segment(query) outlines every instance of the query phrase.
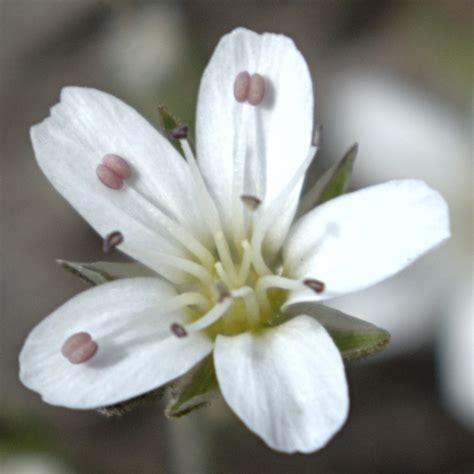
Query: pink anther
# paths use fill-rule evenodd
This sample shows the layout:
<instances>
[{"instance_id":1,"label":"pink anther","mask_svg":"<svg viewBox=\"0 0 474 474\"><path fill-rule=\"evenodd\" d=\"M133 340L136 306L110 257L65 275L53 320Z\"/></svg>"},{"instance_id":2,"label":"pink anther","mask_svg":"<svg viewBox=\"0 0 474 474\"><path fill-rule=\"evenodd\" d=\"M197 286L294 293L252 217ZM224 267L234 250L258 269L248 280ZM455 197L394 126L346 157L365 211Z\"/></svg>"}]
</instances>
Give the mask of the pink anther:
<instances>
[{"instance_id":1,"label":"pink anther","mask_svg":"<svg viewBox=\"0 0 474 474\"><path fill-rule=\"evenodd\" d=\"M255 106L260 104L263 100L265 93L265 79L260 74L256 73L251 76L250 81L248 92L247 99L250 104Z\"/></svg>"},{"instance_id":2,"label":"pink anther","mask_svg":"<svg viewBox=\"0 0 474 474\"><path fill-rule=\"evenodd\" d=\"M236 77L234 84L234 97L236 101L242 103L247 100L248 92L250 84L250 79L251 81L250 74L246 71L241 71Z\"/></svg>"},{"instance_id":3,"label":"pink anther","mask_svg":"<svg viewBox=\"0 0 474 474\"><path fill-rule=\"evenodd\" d=\"M255 106L260 104L263 100L265 93L265 80L263 76L257 73L252 74L252 76L246 71L241 71L236 77L234 83L234 97L238 103L242 103L246 101Z\"/></svg>"},{"instance_id":4,"label":"pink anther","mask_svg":"<svg viewBox=\"0 0 474 474\"><path fill-rule=\"evenodd\" d=\"M120 189L123 185L123 181L131 176L131 168L125 159L115 154L108 154L103 157L102 162L97 168L96 172L99 179L104 185L112 189Z\"/></svg>"},{"instance_id":5,"label":"pink anther","mask_svg":"<svg viewBox=\"0 0 474 474\"><path fill-rule=\"evenodd\" d=\"M108 154L104 156L102 161L104 165L124 180L131 176L131 170L129 165L127 161L123 158L117 155L113 154Z\"/></svg>"},{"instance_id":6,"label":"pink anther","mask_svg":"<svg viewBox=\"0 0 474 474\"><path fill-rule=\"evenodd\" d=\"M61 351L64 357L68 359L71 364L81 364L90 360L96 353L98 349L98 345L92 338L90 334L86 332L80 332L74 334L67 339L63 345Z\"/></svg>"}]
</instances>

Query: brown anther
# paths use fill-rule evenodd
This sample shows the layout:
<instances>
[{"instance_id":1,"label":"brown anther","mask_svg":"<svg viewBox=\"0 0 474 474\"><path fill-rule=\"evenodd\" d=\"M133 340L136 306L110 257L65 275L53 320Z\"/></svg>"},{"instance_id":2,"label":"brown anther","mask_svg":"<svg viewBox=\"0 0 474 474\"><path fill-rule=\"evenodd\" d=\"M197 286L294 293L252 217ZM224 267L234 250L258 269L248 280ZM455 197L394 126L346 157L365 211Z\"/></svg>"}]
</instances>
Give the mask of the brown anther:
<instances>
[{"instance_id":1,"label":"brown anther","mask_svg":"<svg viewBox=\"0 0 474 474\"><path fill-rule=\"evenodd\" d=\"M257 209L260 205L262 201L258 198L254 196L250 195L243 195L240 197L243 202L249 209L253 211Z\"/></svg>"},{"instance_id":2,"label":"brown anther","mask_svg":"<svg viewBox=\"0 0 474 474\"><path fill-rule=\"evenodd\" d=\"M169 134L171 138L178 140L182 139L186 139L188 137L188 133L189 129L187 125L182 125L175 128L169 130Z\"/></svg>"},{"instance_id":3,"label":"brown anther","mask_svg":"<svg viewBox=\"0 0 474 474\"><path fill-rule=\"evenodd\" d=\"M315 292L317 293L321 293L323 292L325 288L325 284L321 281L314 279L305 279L303 282L304 284Z\"/></svg>"},{"instance_id":4,"label":"brown anther","mask_svg":"<svg viewBox=\"0 0 474 474\"><path fill-rule=\"evenodd\" d=\"M228 288L221 282L219 282L215 284L215 290L217 294L217 299L219 303L223 302L225 299L231 296L231 294Z\"/></svg>"},{"instance_id":5,"label":"brown anther","mask_svg":"<svg viewBox=\"0 0 474 474\"><path fill-rule=\"evenodd\" d=\"M96 353L98 349L98 345L92 338L90 334L86 332L80 332L74 334L67 339L63 345L61 351L64 357L68 359L71 364L80 364L89 361Z\"/></svg>"},{"instance_id":6,"label":"brown anther","mask_svg":"<svg viewBox=\"0 0 474 474\"><path fill-rule=\"evenodd\" d=\"M234 97L237 102L242 103L247 100L250 83L250 74L246 71L241 71L236 77L234 83Z\"/></svg>"},{"instance_id":7,"label":"brown anther","mask_svg":"<svg viewBox=\"0 0 474 474\"><path fill-rule=\"evenodd\" d=\"M124 238L122 233L118 231L114 231L106 236L104 239L103 244L103 252L105 253L109 253L113 250L119 245L123 242Z\"/></svg>"},{"instance_id":8,"label":"brown anther","mask_svg":"<svg viewBox=\"0 0 474 474\"><path fill-rule=\"evenodd\" d=\"M182 325L177 323L173 323L172 325L171 323L170 329L176 337L181 338L188 336L186 335L188 334L186 330Z\"/></svg>"},{"instance_id":9,"label":"brown anther","mask_svg":"<svg viewBox=\"0 0 474 474\"><path fill-rule=\"evenodd\" d=\"M265 80L263 76L257 73L256 73L251 76L250 81L249 89L248 90L247 99L250 104L255 106L258 105L263 101L265 93Z\"/></svg>"}]
</instances>

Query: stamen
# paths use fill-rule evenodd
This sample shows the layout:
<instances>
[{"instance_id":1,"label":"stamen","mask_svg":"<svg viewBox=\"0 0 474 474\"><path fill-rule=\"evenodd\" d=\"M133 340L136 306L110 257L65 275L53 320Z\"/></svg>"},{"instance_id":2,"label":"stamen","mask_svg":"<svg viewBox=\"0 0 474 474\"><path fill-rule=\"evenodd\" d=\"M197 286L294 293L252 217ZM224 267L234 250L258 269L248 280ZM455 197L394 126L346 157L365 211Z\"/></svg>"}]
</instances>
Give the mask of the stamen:
<instances>
[{"instance_id":1,"label":"stamen","mask_svg":"<svg viewBox=\"0 0 474 474\"><path fill-rule=\"evenodd\" d=\"M100 181L106 186L112 189L121 189L123 185L123 181L131 176L131 170L129 165L125 159L117 155L112 154L108 154L103 157L102 163L97 166L96 173Z\"/></svg>"},{"instance_id":2,"label":"stamen","mask_svg":"<svg viewBox=\"0 0 474 474\"><path fill-rule=\"evenodd\" d=\"M220 231L214 234L214 239L219 256L225 271L228 274L231 281L235 281L237 277L236 271L229 247L223 233Z\"/></svg>"},{"instance_id":3,"label":"stamen","mask_svg":"<svg viewBox=\"0 0 474 474\"><path fill-rule=\"evenodd\" d=\"M260 205L262 201L258 198L254 196L250 195L243 195L242 194L241 199L243 202L247 207L248 208L253 211L257 209Z\"/></svg>"},{"instance_id":4,"label":"stamen","mask_svg":"<svg viewBox=\"0 0 474 474\"><path fill-rule=\"evenodd\" d=\"M197 202L201 208L202 214L207 222L208 226L213 233L221 229L221 225L218 212L212 197L211 197L204 181L189 143L186 139L180 139L179 142L183 150L184 154L192 175L196 184Z\"/></svg>"},{"instance_id":5,"label":"stamen","mask_svg":"<svg viewBox=\"0 0 474 474\"><path fill-rule=\"evenodd\" d=\"M271 305L268 299L267 292L268 288L280 288L286 290L295 290L303 288L303 284L299 281L283 277L276 275L268 275L260 278L257 283L256 288L256 293L258 301L261 307L266 311L271 310Z\"/></svg>"},{"instance_id":6,"label":"stamen","mask_svg":"<svg viewBox=\"0 0 474 474\"><path fill-rule=\"evenodd\" d=\"M104 239L103 244L103 252L107 254L108 253L109 253L113 250L119 245L123 242L124 238L122 233L118 231L114 231L106 236Z\"/></svg>"},{"instance_id":7,"label":"stamen","mask_svg":"<svg viewBox=\"0 0 474 474\"><path fill-rule=\"evenodd\" d=\"M96 169L97 176L102 183L106 186L112 189L116 189L117 190L122 188L123 184L123 180L119 176L112 172L109 168L102 164L100 164Z\"/></svg>"},{"instance_id":8,"label":"stamen","mask_svg":"<svg viewBox=\"0 0 474 474\"><path fill-rule=\"evenodd\" d=\"M262 212L261 210L253 215L253 232L251 244L253 251L253 262L255 270L261 275L267 275L272 273L267 266L261 253L261 246L264 239L268 227L277 216L278 211L283 207L286 201L296 185L302 180L317 150L315 147L310 147L307 157L300 165L293 176L286 185L280 192L274 201Z\"/></svg>"},{"instance_id":9,"label":"stamen","mask_svg":"<svg viewBox=\"0 0 474 474\"><path fill-rule=\"evenodd\" d=\"M261 240L259 243L259 239L252 237L252 250L251 254L252 258L252 263L255 270L259 276L271 275L272 272L267 265L265 261L261 252ZM255 236L255 230L254 233Z\"/></svg>"},{"instance_id":10,"label":"stamen","mask_svg":"<svg viewBox=\"0 0 474 474\"><path fill-rule=\"evenodd\" d=\"M225 271L221 262L219 261L214 264L214 267L220 280L228 287L231 287L232 285L231 281L230 281L228 276Z\"/></svg>"},{"instance_id":11,"label":"stamen","mask_svg":"<svg viewBox=\"0 0 474 474\"><path fill-rule=\"evenodd\" d=\"M314 279L305 279L303 282L304 284L318 294L323 292L325 288L325 284L322 281Z\"/></svg>"},{"instance_id":12,"label":"stamen","mask_svg":"<svg viewBox=\"0 0 474 474\"><path fill-rule=\"evenodd\" d=\"M243 298L246 310L247 317L250 323L258 323L260 317L260 313L258 304L257 299L255 293L251 287L245 286L231 292L231 296L234 298Z\"/></svg>"},{"instance_id":13,"label":"stamen","mask_svg":"<svg viewBox=\"0 0 474 474\"><path fill-rule=\"evenodd\" d=\"M234 97L237 102L242 103L246 101L247 99L251 78L250 75L247 71L241 71L236 77L234 83Z\"/></svg>"},{"instance_id":14,"label":"stamen","mask_svg":"<svg viewBox=\"0 0 474 474\"><path fill-rule=\"evenodd\" d=\"M209 326L222 317L232 304L232 299L228 298L221 302L216 304L210 311L198 320L191 324L185 327L188 333L201 330Z\"/></svg>"},{"instance_id":15,"label":"stamen","mask_svg":"<svg viewBox=\"0 0 474 474\"><path fill-rule=\"evenodd\" d=\"M260 104L263 100L265 93L265 79L260 74L256 73L251 76L250 80L250 84L248 90L247 99L250 104L255 106Z\"/></svg>"},{"instance_id":16,"label":"stamen","mask_svg":"<svg viewBox=\"0 0 474 474\"><path fill-rule=\"evenodd\" d=\"M167 254L159 252L161 253L155 253L155 257L159 257L161 263L171 266L177 269L194 276L204 284L209 285L212 281L212 276L206 268L199 264L183 258L171 256Z\"/></svg>"},{"instance_id":17,"label":"stamen","mask_svg":"<svg viewBox=\"0 0 474 474\"><path fill-rule=\"evenodd\" d=\"M222 262L217 262L213 265L216 270L217 275L222 282L228 287L232 287L232 283L229 279L229 275L225 272L223 265L222 267Z\"/></svg>"},{"instance_id":18,"label":"stamen","mask_svg":"<svg viewBox=\"0 0 474 474\"><path fill-rule=\"evenodd\" d=\"M173 323L170 327L171 330L176 337L181 338L186 337L188 333L187 332L185 328L181 325L177 323Z\"/></svg>"},{"instance_id":19,"label":"stamen","mask_svg":"<svg viewBox=\"0 0 474 474\"><path fill-rule=\"evenodd\" d=\"M169 129L169 133L170 137L177 140L186 139L188 136L189 129L187 125L182 125L177 127L170 130Z\"/></svg>"},{"instance_id":20,"label":"stamen","mask_svg":"<svg viewBox=\"0 0 474 474\"><path fill-rule=\"evenodd\" d=\"M252 261L252 250L249 242L246 240L241 243L244 250L244 252L238 274L237 279L238 277L238 284L241 285L247 280L250 268Z\"/></svg>"},{"instance_id":21,"label":"stamen","mask_svg":"<svg viewBox=\"0 0 474 474\"><path fill-rule=\"evenodd\" d=\"M157 308L159 313L164 314L172 312L177 310L182 309L188 306L201 306L207 309L210 304L207 298L200 293L194 292L187 292L189 293L184 293L171 298L161 303Z\"/></svg>"},{"instance_id":22,"label":"stamen","mask_svg":"<svg viewBox=\"0 0 474 474\"><path fill-rule=\"evenodd\" d=\"M80 332L74 334L67 339L63 345L61 351L64 357L68 359L71 364L80 364L89 361L96 353L98 349L98 345L92 338L90 334L86 332Z\"/></svg>"},{"instance_id":23,"label":"stamen","mask_svg":"<svg viewBox=\"0 0 474 474\"><path fill-rule=\"evenodd\" d=\"M213 266L214 258L210 251L186 228L181 224L169 216L161 209L149 198L133 187L130 187L130 192L135 193L138 198L144 200L145 204L151 207L153 213L157 220L157 223L152 227L159 226L158 233L163 229L163 237L168 241L175 240L181 244L202 262L204 266L209 267Z\"/></svg>"},{"instance_id":24,"label":"stamen","mask_svg":"<svg viewBox=\"0 0 474 474\"><path fill-rule=\"evenodd\" d=\"M131 175L131 169L127 161L123 158L117 155L113 154L108 154L104 156L102 161L103 165L104 165L123 180L128 179Z\"/></svg>"}]
</instances>

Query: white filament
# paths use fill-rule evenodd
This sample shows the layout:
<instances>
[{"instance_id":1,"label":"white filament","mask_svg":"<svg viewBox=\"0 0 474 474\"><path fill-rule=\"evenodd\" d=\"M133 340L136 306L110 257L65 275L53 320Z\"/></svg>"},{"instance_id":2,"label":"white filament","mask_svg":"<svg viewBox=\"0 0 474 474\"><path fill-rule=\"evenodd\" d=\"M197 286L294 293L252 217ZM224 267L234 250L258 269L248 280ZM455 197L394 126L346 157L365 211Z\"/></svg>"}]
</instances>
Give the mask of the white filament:
<instances>
[{"instance_id":1,"label":"white filament","mask_svg":"<svg viewBox=\"0 0 474 474\"><path fill-rule=\"evenodd\" d=\"M227 298L221 302L216 304L209 312L196 321L190 324L185 326L185 330L188 332L200 331L200 330L204 329L212 324L222 317L232 304L232 298Z\"/></svg>"},{"instance_id":2,"label":"white filament","mask_svg":"<svg viewBox=\"0 0 474 474\"><path fill-rule=\"evenodd\" d=\"M244 303L246 307L247 317L250 323L253 324L258 323L260 316L260 312L258 302L254 290L247 286L245 286L231 292L231 296L234 298L243 298Z\"/></svg>"},{"instance_id":3,"label":"white filament","mask_svg":"<svg viewBox=\"0 0 474 474\"><path fill-rule=\"evenodd\" d=\"M183 258L172 256L162 253L157 253L161 263L165 265L169 266L182 271L191 275L195 277L203 284L207 285L211 284L213 280L212 276L206 268L199 264Z\"/></svg>"},{"instance_id":4,"label":"white filament","mask_svg":"<svg viewBox=\"0 0 474 474\"><path fill-rule=\"evenodd\" d=\"M252 249L248 241L244 240L241 245L244 251L241 264L238 272L237 279L239 285L243 285L246 280L247 280L251 265L252 261Z\"/></svg>"},{"instance_id":5,"label":"white filament","mask_svg":"<svg viewBox=\"0 0 474 474\"><path fill-rule=\"evenodd\" d=\"M208 191L191 148L187 139L180 139L179 141L182 147L185 157L194 180L198 204L201 208L202 214L213 234L222 230L218 212L214 202Z\"/></svg>"},{"instance_id":6,"label":"white filament","mask_svg":"<svg viewBox=\"0 0 474 474\"><path fill-rule=\"evenodd\" d=\"M259 279L256 285L256 293L258 301L261 306L268 311L272 309L267 295L268 288L277 288L290 291L304 288L304 284L300 281L283 277L276 275L267 275Z\"/></svg>"},{"instance_id":7,"label":"white filament","mask_svg":"<svg viewBox=\"0 0 474 474\"><path fill-rule=\"evenodd\" d=\"M187 249L200 260L204 265L208 266L212 264L213 258L212 254L183 226L168 216L160 209L147 197L125 182L128 186L130 191L146 202L151 208L158 221L159 225L158 229L154 230L161 236L162 229L167 229L167 233L166 240L173 240L177 241Z\"/></svg>"},{"instance_id":8,"label":"white filament","mask_svg":"<svg viewBox=\"0 0 474 474\"><path fill-rule=\"evenodd\" d=\"M174 311L178 309L182 309L188 306L200 306L206 309L209 307L209 303L208 299L204 297L201 293L193 292L189 292L187 293L183 293L168 300L161 303L158 308L159 313L163 314L168 313Z\"/></svg>"},{"instance_id":9,"label":"white filament","mask_svg":"<svg viewBox=\"0 0 474 474\"><path fill-rule=\"evenodd\" d=\"M293 176L277 196L266 209L262 209L263 206L260 206L261 211L254 214L253 225L253 232L251 244L253 248L254 264L256 269L259 274L264 275L272 273L264 261L261 249L262 244L267 230L272 221L277 218L279 212L284 206L288 197L296 186L303 178L317 150L317 147L310 147L308 155L298 168Z\"/></svg>"}]
</instances>

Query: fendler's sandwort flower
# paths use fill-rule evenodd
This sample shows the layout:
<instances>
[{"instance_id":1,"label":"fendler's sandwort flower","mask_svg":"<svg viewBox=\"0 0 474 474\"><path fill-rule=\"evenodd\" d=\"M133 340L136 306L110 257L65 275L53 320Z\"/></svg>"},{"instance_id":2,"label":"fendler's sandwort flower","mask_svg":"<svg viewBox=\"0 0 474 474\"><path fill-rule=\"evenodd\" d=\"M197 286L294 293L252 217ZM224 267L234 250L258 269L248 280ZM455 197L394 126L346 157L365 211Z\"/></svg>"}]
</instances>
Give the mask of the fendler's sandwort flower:
<instances>
[{"instance_id":1,"label":"fendler's sandwort flower","mask_svg":"<svg viewBox=\"0 0 474 474\"><path fill-rule=\"evenodd\" d=\"M366 323L321 305L320 301L367 287L393 275L449 236L448 208L441 196L419 180L393 181L329 199L322 203L304 213L299 199L305 174L318 148L313 133L313 91L307 64L291 40L284 36L237 29L222 38L201 80L197 110L195 155L184 126L169 131L176 147L133 109L107 93L87 88L65 87L49 118L32 128L31 137L39 165L52 184L103 238L106 252L115 246L154 272L153 276L124 278L97 286L74 297L41 322L29 335L20 356L20 380L49 403L77 409L90 409L113 405L151 391L182 376L204 359L211 360L222 396L239 418L271 447L282 452L311 452L323 447L345 422L349 405L348 390L340 348ZM310 192L313 202L318 204L327 183L327 177Z\"/></svg>"}]
</instances>

